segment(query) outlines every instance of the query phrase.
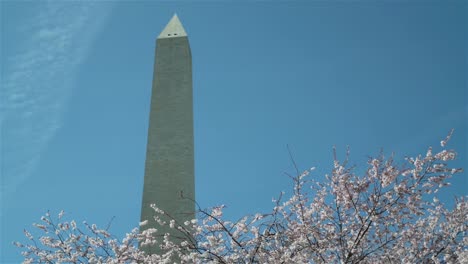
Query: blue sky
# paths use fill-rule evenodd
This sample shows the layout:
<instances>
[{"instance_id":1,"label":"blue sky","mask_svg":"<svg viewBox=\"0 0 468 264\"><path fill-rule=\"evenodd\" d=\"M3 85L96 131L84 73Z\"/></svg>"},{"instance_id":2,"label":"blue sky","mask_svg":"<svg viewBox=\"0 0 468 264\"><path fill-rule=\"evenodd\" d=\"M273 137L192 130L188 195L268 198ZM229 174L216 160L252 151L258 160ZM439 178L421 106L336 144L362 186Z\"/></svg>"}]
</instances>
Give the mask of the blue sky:
<instances>
[{"instance_id":1,"label":"blue sky","mask_svg":"<svg viewBox=\"0 0 468 264\"><path fill-rule=\"evenodd\" d=\"M340 158L344 156L347 144L351 149L351 161L362 169L369 155L377 155L381 149L400 158L425 152L428 146L437 146L452 127L456 130L450 145L458 151L459 157L452 165L466 168L468 143L467 50L468 5L466 1L259 1L253 2L173 1L39 2L1 1L1 76L0 117L1 169L0 262L17 263L22 258L10 242L23 239L23 228L30 228L48 210L57 213L64 208L69 219L83 220L103 226L114 216L111 231L121 236L139 222L153 66L155 39L176 11L188 34L193 56L196 180L196 198L203 207L227 204L226 217L234 218L259 211L270 211L272 197L292 186L285 172L294 173L286 145L290 148L301 171L316 166L318 175L331 171L332 147L336 145ZM464 172L451 180L453 184L441 198L450 202L452 195L467 195L468 178Z\"/></svg>"}]
</instances>

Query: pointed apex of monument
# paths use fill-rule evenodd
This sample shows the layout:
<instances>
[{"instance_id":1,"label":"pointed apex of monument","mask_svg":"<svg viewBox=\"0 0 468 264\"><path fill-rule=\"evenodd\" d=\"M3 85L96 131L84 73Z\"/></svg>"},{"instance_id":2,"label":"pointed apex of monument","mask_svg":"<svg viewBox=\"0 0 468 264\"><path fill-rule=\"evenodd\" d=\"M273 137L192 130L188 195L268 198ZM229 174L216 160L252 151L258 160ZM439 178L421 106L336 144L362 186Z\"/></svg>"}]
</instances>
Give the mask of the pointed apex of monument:
<instances>
[{"instance_id":1,"label":"pointed apex of monument","mask_svg":"<svg viewBox=\"0 0 468 264\"><path fill-rule=\"evenodd\" d=\"M157 39L165 38L182 37L186 37L187 35L176 13L174 15L164 29L160 34Z\"/></svg>"}]
</instances>

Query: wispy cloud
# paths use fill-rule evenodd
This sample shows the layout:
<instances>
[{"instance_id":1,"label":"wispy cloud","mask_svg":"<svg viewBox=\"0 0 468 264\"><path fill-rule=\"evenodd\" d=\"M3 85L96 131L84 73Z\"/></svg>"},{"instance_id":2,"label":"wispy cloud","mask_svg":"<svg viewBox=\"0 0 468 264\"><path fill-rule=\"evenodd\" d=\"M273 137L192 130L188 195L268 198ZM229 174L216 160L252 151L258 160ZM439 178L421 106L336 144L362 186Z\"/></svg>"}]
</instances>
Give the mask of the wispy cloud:
<instances>
[{"instance_id":1,"label":"wispy cloud","mask_svg":"<svg viewBox=\"0 0 468 264\"><path fill-rule=\"evenodd\" d=\"M18 27L27 37L20 39L17 51L13 54L6 54L6 63L2 63L5 67L2 74L0 104L0 126L1 130L0 139L0 163L1 194L13 191L32 174L38 163L41 155L62 124L62 117L65 110L67 101L74 86L76 75L92 44L110 12L110 5L96 2L85 2L52 1L40 3L36 15Z\"/></svg>"}]
</instances>

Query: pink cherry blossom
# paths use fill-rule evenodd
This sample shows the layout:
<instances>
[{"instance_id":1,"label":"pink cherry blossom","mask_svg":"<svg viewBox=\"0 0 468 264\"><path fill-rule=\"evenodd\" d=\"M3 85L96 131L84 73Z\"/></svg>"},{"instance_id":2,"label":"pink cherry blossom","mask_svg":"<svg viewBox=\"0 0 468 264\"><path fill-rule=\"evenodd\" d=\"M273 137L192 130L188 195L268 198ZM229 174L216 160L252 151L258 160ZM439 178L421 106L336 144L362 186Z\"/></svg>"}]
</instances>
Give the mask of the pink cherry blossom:
<instances>
[{"instance_id":1,"label":"pink cherry blossom","mask_svg":"<svg viewBox=\"0 0 468 264\"><path fill-rule=\"evenodd\" d=\"M358 174L353 167L347 167L348 156L344 163L335 158L333 168L323 181L316 181L311 169L292 178L294 185L291 196L286 199L284 191L276 198L271 212L248 215L236 221L226 220L223 215L224 205L206 209L198 208L198 218L180 224L171 219L169 214L153 205L155 217L139 223L139 227L145 227L149 220L153 220L160 225L166 225L180 233L176 238L168 234L159 234L157 228L140 229L135 227L122 239L115 238L109 231L84 222L82 229L73 221L67 222L62 220L64 213L60 212L56 221L48 213L42 218L43 224L33 224L43 235L36 239L29 231L23 230L29 241L25 243L13 243L23 251L24 263L171 263L175 261L181 263L468 263L468 204L466 197L456 198L452 209L446 208L437 195L449 184L448 180L463 170L449 167L448 163L456 158L456 151L445 148L453 132L441 144L443 148L436 152L430 147L425 154L406 158L407 164L399 165L391 158L381 156L369 159L367 171ZM148 254L140 248L150 245L162 248L161 254Z\"/></svg>"}]
</instances>

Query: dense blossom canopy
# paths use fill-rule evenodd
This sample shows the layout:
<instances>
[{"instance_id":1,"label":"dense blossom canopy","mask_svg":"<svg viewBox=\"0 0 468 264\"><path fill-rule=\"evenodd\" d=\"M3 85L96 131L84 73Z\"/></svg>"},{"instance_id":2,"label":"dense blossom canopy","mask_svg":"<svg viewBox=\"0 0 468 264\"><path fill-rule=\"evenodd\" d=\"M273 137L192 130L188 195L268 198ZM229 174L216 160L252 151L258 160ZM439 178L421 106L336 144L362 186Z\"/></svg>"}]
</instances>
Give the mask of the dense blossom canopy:
<instances>
[{"instance_id":1,"label":"dense blossom canopy","mask_svg":"<svg viewBox=\"0 0 468 264\"><path fill-rule=\"evenodd\" d=\"M449 185L448 179L462 170L449 167L447 162L456 158L456 152L445 148L450 135L441 142L442 149L434 154L432 147L423 155L406 159L406 164L399 166L391 158L379 157L369 159L367 170L358 174L354 168L335 158L332 172L319 182L310 176L312 169L291 178L295 182L291 197L283 200L284 192L274 202L274 209L269 213L246 216L235 222L223 219L223 205L206 210L199 209L198 218L188 222L162 221L170 215L153 205L156 221L161 225L167 225L181 232L176 239L151 228L141 232L136 227L121 240L117 239L106 230L85 223L81 230L74 221L62 221L63 211L55 221L49 214L41 218L43 223L33 225L46 233L38 239L25 230L26 237L31 241L27 244L15 243L18 247L22 248L26 263L171 263L176 262L187 263L468 263L468 204L465 197L456 198L452 209L447 209L437 198L439 191ZM139 245L155 245L161 247L164 253L150 255L139 249ZM139 225L146 225L146 220Z\"/></svg>"}]
</instances>

